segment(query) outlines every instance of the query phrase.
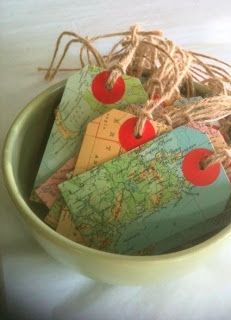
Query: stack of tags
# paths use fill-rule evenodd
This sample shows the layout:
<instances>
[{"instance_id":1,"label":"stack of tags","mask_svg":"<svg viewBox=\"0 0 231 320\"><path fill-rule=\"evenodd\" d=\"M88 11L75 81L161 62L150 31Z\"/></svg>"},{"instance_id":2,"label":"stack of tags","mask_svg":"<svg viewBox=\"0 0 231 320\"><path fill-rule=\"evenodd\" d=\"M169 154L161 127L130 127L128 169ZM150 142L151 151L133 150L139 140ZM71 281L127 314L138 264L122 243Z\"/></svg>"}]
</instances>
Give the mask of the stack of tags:
<instances>
[{"instance_id":1,"label":"stack of tags","mask_svg":"<svg viewBox=\"0 0 231 320\"><path fill-rule=\"evenodd\" d=\"M97 67L86 66L80 71L76 73L68 79L63 96L56 114L56 118L47 144L35 182L35 186L39 186L46 180L70 159L77 154L80 148L83 134L87 123L99 115L104 113L108 110L115 108L119 109L131 104L143 104L147 99L147 95L138 79L126 75L117 80L112 90L106 90L106 82L110 72L104 71Z\"/></svg>"},{"instance_id":2,"label":"stack of tags","mask_svg":"<svg viewBox=\"0 0 231 320\"><path fill-rule=\"evenodd\" d=\"M104 71L97 67L87 66L85 68L71 76L68 80L65 87L64 93L56 114L55 120L41 163L36 179L33 199L40 200L50 209L50 213L45 220L51 227L56 228L59 217L60 210L62 209L62 199L59 193L58 184L67 179L73 170L79 150L81 145L82 139L87 123L99 115L104 113L109 110L115 108L121 109L130 104L141 104L147 101L147 95L142 86L139 79L125 75L116 81L114 87L110 90L106 90L106 83L110 72Z\"/></svg>"},{"instance_id":3,"label":"stack of tags","mask_svg":"<svg viewBox=\"0 0 231 320\"><path fill-rule=\"evenodd\" d=\"M219 163L202 170L200 164L204 157L228 146L219 131L213 127L191 122L188 125L173 129L162 122L147 120L141 138L134 137L134 133L137 117L122 110L133 104L138 105L146 102L148 97L138 79L127 76L120 77L111 90L105 88L109 73L98 68L88 66L69 78L54 123L35 183L35 195L50 209L44 221L58 232L70 239L86 246L113 253L147 255L158 254L182 248L201 240L225 226L230 217L228 211L231 201L230 182L223 167ZM188 99L181 99L174 102L174 108L183 108L187 105L199 101L202 97L195 97ZM157 112L166 112L164 103Z\"/></svg>"}]
</instances>

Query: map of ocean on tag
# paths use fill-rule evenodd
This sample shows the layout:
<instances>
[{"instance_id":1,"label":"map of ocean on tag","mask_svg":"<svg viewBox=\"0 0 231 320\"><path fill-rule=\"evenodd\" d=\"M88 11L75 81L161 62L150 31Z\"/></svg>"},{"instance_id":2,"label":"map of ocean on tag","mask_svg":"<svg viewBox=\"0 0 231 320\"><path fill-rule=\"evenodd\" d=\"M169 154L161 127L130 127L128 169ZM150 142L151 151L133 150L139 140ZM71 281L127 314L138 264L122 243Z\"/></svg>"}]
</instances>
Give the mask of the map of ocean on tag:
<instances>
[{"instance_id":1,"label":"map of ocean on tag","mask_svg":"<svg viewBox=\"0 0 231 320\"><path fill-rule=\"evenodd\" d=\"M95 67L86 66L80 71L71 76L68 80L57 112L55 121L44 153L35 183L36 187L48 178L70 158L78 153L81 144L83 133L88 122L100 115L113 108L121 108L134 103L140 104L147 101L147 95L138 79L127 76L123 76L125 87L125 91L123 97L115 103L106 105L99 102L94 96L91 89L92 80L102 69Z\"/></svg>"},{"instance_id":2,"label":"map of ocean on tag","mask_svg":"<svg viewBox=\"0 0 231 320\"><path fill-rule=\"evenodd\" d=\"M230 183L222 167L218 178L212 184L202 187L194 186L184 178L182 171L182 161L185 155L193 149L202 148L213 150L213 147L206 134L189 127L180 127L151 141L136 149L111 160L65 182L59 185L62 194L71 212L74 221L84 241L88 246L115 253L140 254L144 249L146 253L155 253L155 244L162 240L215 216L223 211L231 194Z\"/></svg>"},{"instance_id":3,"label":"map of ocean on tag","mask_svg":"<svg viewBox=\"0 0 231 320\"><path fill-rule=\"evenodd\" d=\"M205 240L209 238L218 232L231 223L231 196L228 201L225 209L219 214L215 216L197 224L187 229L177 233L155 244L154 250L155 254L159 254L169 252L177 251L188 248ZM146 252L143 250L143 254Z\"/></svg>"},{"instance_id":4,"label":"map of ocean on tag","mask_svg":"<svg viewBox=\"0 0 231 320\"><path fill-rule=\"evenodd\" d=\"M38 187L35 191L37 195L49 209L53 205L59 194L58 184L59 184L67 179L67 175L73 170L75 161L75 158L71 158L51 176L42 184Z\"/></svg>"}]
</instances>

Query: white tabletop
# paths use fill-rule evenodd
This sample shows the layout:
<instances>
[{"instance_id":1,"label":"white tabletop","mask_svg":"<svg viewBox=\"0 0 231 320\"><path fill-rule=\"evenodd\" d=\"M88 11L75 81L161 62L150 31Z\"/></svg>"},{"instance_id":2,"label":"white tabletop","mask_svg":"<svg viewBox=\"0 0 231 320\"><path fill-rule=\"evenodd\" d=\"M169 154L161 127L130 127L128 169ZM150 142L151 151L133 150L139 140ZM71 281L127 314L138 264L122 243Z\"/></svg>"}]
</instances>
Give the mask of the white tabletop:
<instances>
[{"instance_id":1,"label":"white tabletop","mask_svg":"<svg viewBox=\"0 0 231 320\"><path fill-rule=\"evenodd\" d=\"M153 284L148 287L120 287L95 282L67 269L48 256L31 237L19 219L17 212L10 200L5 189L1 183L0 190L0 240L1 254L0 283L2 287L0 300L5 312L14 319L42 320L46 319L63 320L131 319L144 320L179 320L230 319L231 307L231 240L227 240L207 263L200 266L190 274L172 281ZM0 141L2 145L7 129L17 113L31 98L49 85L36 70L37 66L47 65L53 51L54 42L58 34L66 28L87 35L94 35L116 30L124 30L137 22L144 28L164 30L167 36L183 46L212 54L230 61L231 45L231 0L225 0L180 0L176 1L164 0L120 0L114 1L90 0L86 1L80 0L50 0L26 0L22 1L10 0L1 0L0 6ZM54 82L67 75L61 74ZM71 53L74 62L74 48ZM65 64L71 65L71 60Z\"/></svg>"}]
</instances>

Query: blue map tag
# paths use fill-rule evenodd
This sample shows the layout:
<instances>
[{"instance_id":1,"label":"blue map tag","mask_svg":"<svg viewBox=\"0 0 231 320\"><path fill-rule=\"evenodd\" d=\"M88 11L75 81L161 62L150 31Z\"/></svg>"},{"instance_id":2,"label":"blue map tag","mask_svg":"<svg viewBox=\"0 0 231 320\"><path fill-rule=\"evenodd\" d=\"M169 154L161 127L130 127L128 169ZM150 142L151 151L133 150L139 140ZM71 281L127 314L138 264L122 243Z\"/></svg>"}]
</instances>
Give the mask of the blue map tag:
<instances>
[{"instance_id":1,"label":"blue map tag","mask_svg":"<svg viewBox=\"0 0 231 320\"><path fill-rule=\"evenodd\" d=\"M98 249L116 253L131 254L154 254L156 245L165 239L199 224L223 212L230 197L231 193L230 183L222 166L218 163L203 170L200 167L200 162L205 156L210 154L215 150L207 135L196 129L188 127L180 127L157 138L133 150L96 167L59 185L62 194L71 213L72 218L85 244Z\"/></svg>"}]
</instances>

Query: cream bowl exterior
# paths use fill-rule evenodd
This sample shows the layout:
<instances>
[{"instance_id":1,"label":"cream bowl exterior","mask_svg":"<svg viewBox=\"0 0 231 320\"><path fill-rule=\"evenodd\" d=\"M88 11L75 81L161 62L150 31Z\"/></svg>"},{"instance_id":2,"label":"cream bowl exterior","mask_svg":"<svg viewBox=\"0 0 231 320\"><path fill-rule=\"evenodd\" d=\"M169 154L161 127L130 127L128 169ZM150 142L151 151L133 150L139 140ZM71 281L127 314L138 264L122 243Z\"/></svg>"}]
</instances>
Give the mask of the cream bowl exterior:
<instances>
[{"instance_id":1,"label":"cream bowl exterior","mask_svg":"<svg viewBox=\"0 0 231 320\"><path fill-rule=\"evenodd\" d=\"M199 244L188 249L169 254L154 256L131 256L112 254L92 249L74 242L64 237L53 230L42 221L41 216L41 207L37 206L32 207L29 198L33 183L41 158L54 118L54 110L57 106L61 98L65 86L65 82L62 82L50 87L35 98L25 107L17 117L10 129L7 136L4 148L3 157L3 171L6 185L9 193L22 219L34 237L48 253L58 261L93 279L98 280L112 284L137 285L152 284L160 280L166 280L180 276L194 269L197 264L203 263L209 255L214 254L219 247L221 241L230 236L231 226L228 226L211 238Z\"/></svg>"}]
</instances>

